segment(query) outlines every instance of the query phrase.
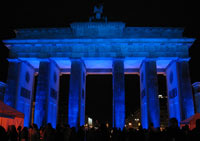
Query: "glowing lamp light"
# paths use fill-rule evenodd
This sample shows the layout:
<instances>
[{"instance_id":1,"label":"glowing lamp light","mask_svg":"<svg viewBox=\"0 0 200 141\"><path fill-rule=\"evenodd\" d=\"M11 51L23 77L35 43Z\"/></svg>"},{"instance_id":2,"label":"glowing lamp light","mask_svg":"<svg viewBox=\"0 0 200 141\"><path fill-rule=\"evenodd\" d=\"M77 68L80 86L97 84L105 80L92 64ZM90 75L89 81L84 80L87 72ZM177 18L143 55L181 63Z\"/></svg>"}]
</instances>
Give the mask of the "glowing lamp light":
<instances>
[{"instance_id":1,"label":"glowing lamp light","mask_svg":"<svg viewBox=\"0 0 200 141\"><path fill-rule=\"evenodd\" d=\"M108 128L109 127L109 123L106 123L106 127Z\"/></svg>"},{"instance_id":2,"label":"glowing lamp light","mask_svg":"<svg viewBox=\"0 0 200 141\"><path fill-rule=\"evenodd\" d=\"M88 125L91 126L92 126L93 120L92 122L92 118L88 117Z\"/></svg>"},{"instance_id":3,"label":"glowing lamp light","mask_svg":"<svg viewBox=\"0 0 200 141\"><path fill-rule=\"evenodd\" d=\"M140 120L137 118L133 120L137 121L135 122L138 122Z\"/></svg>"},{"instance_id":4,"label":"glowing lamp light","mask_svg":"<svg viewBox=\"0 0 200 141\"><path fill-rule=\"evenodd\" d=\"M130 122L127 124L130 126L132 126L132 123Z\"/></svg>"}]
</instances>

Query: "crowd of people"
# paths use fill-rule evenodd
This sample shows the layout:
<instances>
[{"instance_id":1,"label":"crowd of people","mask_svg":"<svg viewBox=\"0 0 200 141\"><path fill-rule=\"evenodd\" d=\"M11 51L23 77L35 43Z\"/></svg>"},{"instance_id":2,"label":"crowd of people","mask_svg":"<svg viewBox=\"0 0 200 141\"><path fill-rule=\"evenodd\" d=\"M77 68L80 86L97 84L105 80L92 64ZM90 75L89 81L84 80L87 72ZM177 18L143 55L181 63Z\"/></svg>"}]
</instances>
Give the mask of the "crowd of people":
<instances>
[{"instance_id":1,"label":"crowd of people","mask_svg":"<svg viewBox=\"0 0 200 141\"><path fill-rule=\"evenodd\" d=\"M159 128L154 128L152 122L149 126L149 129L144 129L143 130L141 126L138 130L131 128L125 128L122 130L115 128L109 128L103 124L99 127L87 128L82 126L77 129L73 127L71 129L69 125L62 126L57 124L56 129L52 128L51 124L47 124L46 126L39 129L36 124L34 124L28 128L24 127L22 130L20 126L16 129L14 125L8 127L7 131L0 125L0 141L200 141L200 118L196 122L196 128L190 131L187 125L180 129L177 121L175 118L171 118L169 123L169 127L162 131L159 130Z\"/></svg>"}]
</instances>

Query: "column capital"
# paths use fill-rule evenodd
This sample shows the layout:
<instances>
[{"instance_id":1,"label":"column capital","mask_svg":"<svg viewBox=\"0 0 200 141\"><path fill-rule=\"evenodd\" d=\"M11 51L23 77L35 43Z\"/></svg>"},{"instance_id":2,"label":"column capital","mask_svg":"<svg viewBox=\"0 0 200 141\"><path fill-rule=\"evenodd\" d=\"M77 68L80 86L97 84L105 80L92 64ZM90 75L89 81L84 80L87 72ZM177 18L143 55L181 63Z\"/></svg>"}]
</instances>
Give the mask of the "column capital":
<instances>
[{"instance_id":1,"label":"column capital","mask_svg":"<svg viewBox=\"0 0 200 141\"><path fill-rule=\"evenodd\" d=\"M16 62L17 63L22 61L17 58L8 58L7 60L10 62Z\"/></svg>"},{"instance_id":2,"label":"column capital","mask_svg":"<svg viewBox=\"0 0 200 141\"><path fill-rule=\"evenodd\" d=\"M35 70L36 69L32 66L34 65L32 65L27 61L19 59L19 61L24 63L30 67Z\"/></svg>"},{"instance_id":3,"label":"column capital","mask_svg":"<svg viewBox=\"0 0 200 141\"><path fill-rule=\"evenodd\" d=\"M155 61L156 63L157 59L158 58L146 58L142 61L145 62Z\"/></svg>"},{"instance_id":4,"label":"column capital","mask_svg":"<svg viewBox=\"0 0 200 141\"><path fill-rule=\"evenodd\" d=\"M58 69L60 70L60 68L56 61L51 58L49 58L49 62L55 64Z\"/></svg>"},{"instance_id":5,"label":"column capital","mask_svg":"<svg viewBox=\"0 0 200 141\"><path fill-rule=\"evenodd\" d=\"M112 64L113 66L114 62L118 62L119 61L124 63L124 59L120 58L115 58L112 60Z\"/></svg>"},{"instance_id":6,"label":"column capital","mask_svg":"<svg viewBox=\"0 0 200 141\"><path fill-rule=\"evenodd\" d=\"M196 93L200 92L200 82L196 82L192 84L193 88L194 88L195 92Z\"/></svg>"},{"instance_id":7,"label":"column capital","mask_svg":"<svg viewBox=\"0 0 200 141\"><path fill-rule=\"evenodd\" d=\"M155 62L156 64L157 59L155 58L144 58L141 63L139 67L139 70L141 70L141 68L143 64L143 63L150 62Z\"/></svg>"},{"instance_id":8,"label":"column capital","mask_svg":"<svg viewBox=\"0 0 200 141\"><path fill-rule=\"evenodd\" d=\"M118 60L125 60L125 58L123 57L117 57L112 59L113 61Z\"/></svg>"},{"instance_id":9,"label":"column capital","mask_svg":"<svg viewBox=\"0 0 200 141\"><path fill-rule=\"evenodd\" d=\"M81 58L70 58L71 63L72 62L75 61L79 61L83 63L84 64L85 64L83 59Z\"/></svg>"},{"instance_id":10,"label":"column capital","mask_svg":"<svg viewBox=\"0 0 200 141\"><path fill-rule=\"evenodd\" d=\"M81 57L70 57L69 60L74 61L83 61L85 60Z\"/></svg>"},{"instance_id":11,"label":"column capital","mask_svg":"<svg viewBox=\"0 0 200 141\"><path fill-rule=\"evenodd\" d=\"M85 69L86 69L86 66L84 60L81 58L72 58L70 59L71 63L71 66L73 61L78 61L82 63Z\"/></svg>"},{"instance_id":12,"label":"column capital","mask_svg":"<svg viewBox=\"0 0 200 141\"><path fill-rule=\"evenodd\" d=\"M192 58L189 57L187 58L177 58L177 60L175 61L180 62L190 62L188 61Z\"/></svg>"},{"instance_id":13,"label":"column capital","mask_svg":"<svg viewBox=\"0 0 200 141\"><path fill-rule=\"evenodd\" d=\"M196 82L191 85L194 87L200 87L200 82Z\"/></svg>"},{"instance_id":14,"label":"column capital","mask_svg":"<svg viewBox=\"0 0 200 141\"><path fill-rule=\"evenodd\" d=\"M180 62L178 63L185 62L189 62L190 58L176 58L172 60L171 61L167 66L166 69L169 68L170 68L170 67L173 63L177 63Z\"/></svg>"}]
</instances>

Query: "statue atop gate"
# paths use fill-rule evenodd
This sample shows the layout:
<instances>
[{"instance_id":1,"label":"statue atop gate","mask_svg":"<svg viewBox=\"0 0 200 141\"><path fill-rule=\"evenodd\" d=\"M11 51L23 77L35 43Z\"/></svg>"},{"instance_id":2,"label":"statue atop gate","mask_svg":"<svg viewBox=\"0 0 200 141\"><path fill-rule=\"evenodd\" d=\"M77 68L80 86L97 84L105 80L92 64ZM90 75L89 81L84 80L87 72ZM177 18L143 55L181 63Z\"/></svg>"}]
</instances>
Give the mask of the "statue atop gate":
<instances>
[{"instance_id":1,"label":"statue atop gate","mask_svg":"<svg viewBox=\"0 0 200 141\"><path fill-rule=\"evenodd\" d=\"M97 22L101 21L102 23L102 21L107 22L107 17L102 16L103 10L103 3L98 1L97 1L95 5L94 4L93 12L94 16L90 17L89 20L91 22Z\"/></svg>"}]
</instances>

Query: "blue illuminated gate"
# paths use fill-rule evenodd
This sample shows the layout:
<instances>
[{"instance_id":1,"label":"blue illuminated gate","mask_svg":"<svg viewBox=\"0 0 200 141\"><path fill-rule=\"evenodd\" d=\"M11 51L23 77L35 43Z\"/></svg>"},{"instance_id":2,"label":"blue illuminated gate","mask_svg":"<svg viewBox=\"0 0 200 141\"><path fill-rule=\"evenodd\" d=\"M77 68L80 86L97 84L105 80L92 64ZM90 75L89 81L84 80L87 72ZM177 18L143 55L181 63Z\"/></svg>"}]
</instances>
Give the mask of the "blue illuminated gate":
<instances>
[{"instance_id":1,"label":"blue illuminated gate","mask_svg":"<svg viewBox=\"0 0 200 141\"><path fill-rule=\"evenodd\" d=\"M4 42L10 49L10 55L9 59L10 63L7 82L8 86L4 101L9 105L25 113L25 124L27 127L30 123L30 110L32 99L32 91L34 74L39 73L37 85L34 118L34 122L41 126L49 122L55 127L56 125L59 94L59 75L63 73L70 74L69 110L68 117L70 125L77 127L85 124L85 78L87 74L113 74L113 117L114 127L123 128L125 118L124 113L125 109L124 102L124 74L129 73L140 75L141 91L141 116L143 127L148 128L149 123L153 122L156 128L160 126L159 119L159 106L157 88L157 83L156 74L161 73L166 74L168 90L168 101L169 117L176 117L179 122L189 117L194 114L194 109L188 64L189 58L188 49L195 40L191 38L186 38L182 36L183 28L140 27L126 27L124 22L87 22L85 23L72 23L68 28L43 28L19 29L15 39L5 40Z\"/></svg>"}]
</instances>

